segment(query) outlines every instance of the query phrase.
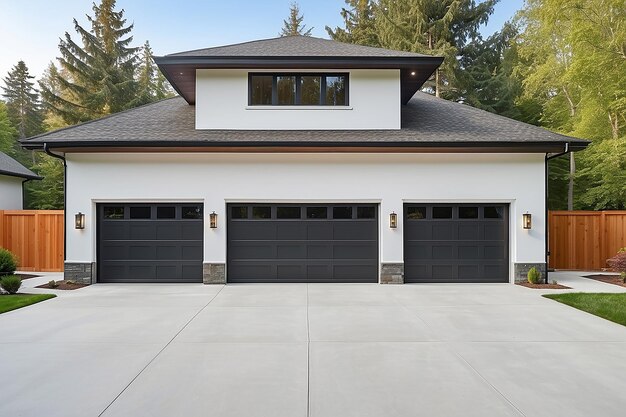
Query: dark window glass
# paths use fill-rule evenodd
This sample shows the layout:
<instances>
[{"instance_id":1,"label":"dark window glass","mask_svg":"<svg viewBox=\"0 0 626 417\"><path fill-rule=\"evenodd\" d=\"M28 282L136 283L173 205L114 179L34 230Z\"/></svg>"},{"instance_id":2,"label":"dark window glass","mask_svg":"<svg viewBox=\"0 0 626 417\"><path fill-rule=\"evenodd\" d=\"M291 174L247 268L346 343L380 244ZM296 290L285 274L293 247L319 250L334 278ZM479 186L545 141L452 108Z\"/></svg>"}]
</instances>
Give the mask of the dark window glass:
<instances>
[{"instance_id":1,"label":"dark window glass","mask_svg":"<svg viewBox=\"0 0 626 417\"><path fill-rule=\"evenodd\" d=\"M346 76L325 76L326 82L326 105L346 105L345 84Z\"/></svg>"},{"instance_id":2,"label":"dark window glass","mask_svg":"<svg viewBox=\"0 0 626 417\"><path fill-rule=\"evenodd\" d=\"M254 75L250 77L251 89L251 105L272 105L272 89L273 75Z\"/></svg>"},{"instance_id":3,"label":"dark window glass","mask_svg":"<svg viewBox=\"0 0 626 417\"><path fill-rule=\"evenodd\" d=\"M306 105L320 105L321 95L321 76L302 76L300 81L301 89L301 99L299 104Z\"/></svg>"},{"instance_id":4,"label":"dark window glass","mask_svg":"<svg viewBox=\"0 0 626 417\"><path fill-rule=\"evenodd\" d=\"M301 208L299 207L277 207L277 218L280 219L300 219L301 217Z\"/></svg>"},{"instance_id":5,"label":"dark window glass","mask_svg":"<svg viewBox=\"0 0 626 417\"><path fill-rule=\"evenodd\" d=\"M130 207L130 213L129 217L132 219L150 219L151 217L151 207Z\"/></svg>"},{"instance_id":6,"label":"dark window glass","mask_svg":"<svg viewBox=\"0 0 626 417\"><path fill-rule=\"evenodd\" d=\"M244 206L235 206L231 207L231 217L234 219L247 219L248 217L248 207Z\"/></svg>"},{"instance_id":7,"label":"dark window glass","mask_svg":"<svg viewBox=\"0 0 626 417\"><path fill-rule=\"evenodd\" d=\"M264 206L262 207L253 207L252 210L252 218L255 219L267 219L271 218L271 207L268 207Z\"/></svg>"},{"instance_id":8,"label":"dark window glass","mask_svg":"<svg viewBox=\"0 0 626 417\"><path fill-rule=\"evenodd\" d=\"M333 218L336 219L351 219L352 217L352 207L348 206L340 206L336 207L333 207Z\"/></svg>"},{"instance_id":9,"label":"dark window glass","mask_svg":"<svg viewBox=\"0 0 626 417\"><path fill-rule=\"evenodd\" d=\"M462 219L477 219L478 217L478 207L459 207L459 218Z\"/></svg>"},{"instance_id":10,"label":"dark window glass","mask_svg":"<svg viewBox=\"0 0 626 417\"><path fill-rule=\"evenodd\" d=\"M325 207L307 207L306 212L307 210L307 218L310 219L326 219L327 217L327 208Z\"/></svg>"},{"instance_id":11,"label":"dark window glass","mask_svg":"<svg viewBox=\"0 0 626 417\"><path fill-rule=\"evenodd\" d=\"M488 206L484 207L484 218L493 219L502 219L503 217L504 212L504 208L502 207L491 206Z\"/></svg>"},{"instance_id":12,"label":"dark window glass","mask_svg":"<svg viewBox=\"0 0 626 417\"><path fill-rule=\"evenodd\" d=\"M432 216L433 219L451 219L452 217L452 207L433 207L433 211Z\"/></svg>"},{"instance_id":13,"label":"dark window glass","mask_svg":"<svg viewBox=\"0 0 626 417\"><path fill-rule=\"evenodd\" d=\"M375 218L375 214L376 212L375 207L357 207L357 218L360 219L371 219Z\"/></svg>"},{"instance_id":14,"label":"dark window glass","mask_svg":"<svg viewBox=\"0 0 626 417\"><path fill-rule=\"evenodd\" d=\"M166 206L162 207L157 207L157 219L175 219L176 215L176 212L175 207L171 206Z\"/></svg>"},{"instance_id":15,"label":"dark window glass","mask_svg":"<svg viewBox=\"0 0 626 417\"><path fill-rule=\"evenodd\" d=\"M277 105L295 105L296 89L296 76L277 76Z\"/></svg>"},{"instance_id":16,"label":"dark window glass","mask_svg":"<svg viewBox=\"0 0 626 417\"><path fill-rule=\"evenodd\" d=\"M124 207L122 206L112 206L110 207L104 207L103 212L104 218L107 219L123 219L124 217Z\"/></svg>"},{"instance_id":17,"label":"dark window glass","mask_svg":"<svg viewBox=\"0 0 626 417\"><path fill-rule=\"evenodd\" d=\"M202 206L196 205L192 206L183 206L182 209L182 216L180 216L184 219L201 219L203 215L203 213Z\"/></svg>"},{"instance_id":18,"label":"dark window glass","mask_svg":"<svg viewBox=\"0 0 626 417\"><path fill-rule=\"evenodd\" d=\"M411 220L425 219L426 217L426 207L408 207L407 210L407 218Z\"/></svg>"}]
</instances>

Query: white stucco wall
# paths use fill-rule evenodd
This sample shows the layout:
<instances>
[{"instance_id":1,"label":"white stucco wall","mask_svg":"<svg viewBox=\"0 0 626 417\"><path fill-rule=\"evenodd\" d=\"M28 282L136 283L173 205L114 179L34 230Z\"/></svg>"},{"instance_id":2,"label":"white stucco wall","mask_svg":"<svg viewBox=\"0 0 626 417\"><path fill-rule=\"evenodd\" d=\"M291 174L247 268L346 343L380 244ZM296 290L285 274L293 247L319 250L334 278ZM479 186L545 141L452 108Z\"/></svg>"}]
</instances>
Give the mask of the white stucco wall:
<instances>
[{"instance_id":1,"label":"white stucco wall","mask_svg":"<svg viewBox=\"0 0 626 417\"><path fill-rule=\"evenodd\" d=\"M330 129L337 130L350 129L400 129L400 70L313 70L300 72L349 72L349 106L248 106L248 70L221 70L201 69L196 71L196 129L225 129L248 130L262 129L283 130L321 130ZM279 69L265 72L281 72Z\"/></svg>"},{"instance_id":2,"label":"white stucco wall","mask_svg":"<svg viewBox=\"0 0 626 417\"><path fill-rule=\"evenodd\" d=\"M0 210L21 210L23 207L22 185L23 179L16 177L0 175Z\"/></svg>"},{"instance_id":3,"label":"white stucco wall","mask_svg":"<svg viewBox=\"0 0 626 417\"><path fill-rule=\"evenodd\" d=\"M112 201L140 202L189 201L204 203L205 216L212 211L218 213L218 229L210 229L205 218L204 262L224 263L226 259L225 205L230 202L372 202L380 204L380 262L403 262L403 227L401 214L399 227L395 230L388 228L388 213L403 213L403 202L510 202L510 227L511 277L513 273L513 262L544 263L544 156L540 154L251 154L180 154L67 154L68 187L67 204L68 218L79 211L87 214L85 230L75 230L71 221L67 225L67 262L95 262L96 203ZM527 211L533 215L533 230L523 230L521 224L522 213Z\"/></svg>"}]
</instances>

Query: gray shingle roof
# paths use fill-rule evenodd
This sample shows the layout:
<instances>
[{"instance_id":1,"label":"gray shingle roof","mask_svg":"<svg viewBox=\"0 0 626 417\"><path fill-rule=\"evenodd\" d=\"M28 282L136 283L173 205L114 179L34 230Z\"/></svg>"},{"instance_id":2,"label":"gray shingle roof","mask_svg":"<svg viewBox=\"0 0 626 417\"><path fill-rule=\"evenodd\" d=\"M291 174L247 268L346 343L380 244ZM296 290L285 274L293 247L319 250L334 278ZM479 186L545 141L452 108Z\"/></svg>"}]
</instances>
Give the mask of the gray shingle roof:
<instances>
[{"instance_id":1,"label":"gray shingle roof","mask_svg":"<svg viewBox=\"0 0 626 417\"><path fill-rule=\"evenodd\" d=\"M264 130L195 130L195 107L189 105L180 97L171 98L82 124L33 137L22 141L23 146L30 148L41 147L45 142L56 147L60 144L80 146L84 145L113 146L136 142L157 146L159 142L169 145L190 143L212 145L228 144L234 146L255 144L259 145L268 144L338 144L354 145L359 144L388 146L426 146L441 143L445 146L456 146L469 143L496 144L520 143L525 146L545 142L574 144L583 148L588 142L548 131L548 130L474 108L467 105L451 102L419 92L402 109L402 128L398 130L308 130L304 131Z\"/></svg>"},{"instance_id":2,"label":"gray shingle roof","mask_svg":"<svg viewBox=\"0 0 626 417\"><path fill-rule=\"evenodd\" d=\"M420 54L344 43L326 39L304 36L287 36L253 41L230 45L207 48L176 53L165 55L171 57L189 57L193 56L202 57L296 57L306 56L329 57L335 56L348 57L424 57L429 56Z\"/></svg>"},{"instance_id":3,"label":"gray shingle roof","mask_svg":"<svg viewBox=\"0 0 626 417\"><path fill-rule=\"evenodd\" d=\"M0 152L0 175L5 175L18 177L32 179L42 179L39 176L24 166L14 159L10 157L4 153Z\"/></svg>"}]
</instances>

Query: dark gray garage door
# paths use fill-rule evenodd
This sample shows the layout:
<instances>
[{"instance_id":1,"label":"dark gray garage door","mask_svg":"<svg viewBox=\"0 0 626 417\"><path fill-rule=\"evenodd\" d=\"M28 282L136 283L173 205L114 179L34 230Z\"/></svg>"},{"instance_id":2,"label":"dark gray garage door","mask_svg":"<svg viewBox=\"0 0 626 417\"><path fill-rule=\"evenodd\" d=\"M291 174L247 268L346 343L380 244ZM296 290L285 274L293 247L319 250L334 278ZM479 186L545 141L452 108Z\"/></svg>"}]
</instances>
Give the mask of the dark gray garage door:
<instances>
[{"instance_id":1,"label":"dark gray garage door","mask_svg":"<svg viewBox=\"0 0 626 417\"><path fill-rule=\"evenodd\" d=\"M167 204L101 204L97 205L98 217L98 258L98 282L202 282L203 238L203 208L201 204Z\"/></svg>"},{"instance_id":2,"label":"dark gray garage door","mask_svg":"<svg viewBox=\"0 0 626 417\"><path fill-rule=\"evenodd\" d=\"M339 204L333 205L318 204L300 205L255 204L229 204L228 211L227 282L378 282L378 246L377 207L373 205Z\"/></svg>"},{"instance_id":3,"label":"dark gray garage door","mask_svg":"<svg viewBox=\"0 0 626 417\"><path fill-rule=\"evenodd\" d=\"M508 282L508 204L404 204L404 246L405 282Z\"/></svg>"}]
</instances>

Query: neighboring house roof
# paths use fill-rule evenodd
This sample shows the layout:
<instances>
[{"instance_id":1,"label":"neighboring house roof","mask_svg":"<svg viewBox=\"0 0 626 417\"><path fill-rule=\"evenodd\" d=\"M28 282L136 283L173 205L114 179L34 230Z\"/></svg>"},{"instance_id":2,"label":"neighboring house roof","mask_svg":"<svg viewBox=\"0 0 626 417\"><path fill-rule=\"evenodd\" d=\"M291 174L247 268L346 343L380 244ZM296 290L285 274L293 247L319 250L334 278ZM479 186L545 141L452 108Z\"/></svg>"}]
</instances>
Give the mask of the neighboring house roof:
<instances>
[{"instance_id":1,"label":"neighboring house roof","mask_svg":"<svg viewBox=\"0 0 626 417\"><path fill-rule=\"evenodd\" d=\"M231 45L200 49L155 57L155 61L165 76L180 95L190 104L195 104L196 69L216 69L277 69L281 70L320 69L400 69L401 98L404 105L432 74L443 61L443 57L432 56L408 52L345 43L307 36L288 36L254 41Z\"/></svg>"},{"instance_id":2,"label":"neighboring house roof","mask_svg":"<svg viewBox=\"0 0 626 417\"><path fill-rule=\"evenodd\" d=\"M19 177L29 179L42 179L42 178L24 166L14 159L10 157L4 153L0 152L0 175Z\"/></svg>"},{"instance_id":3,"label":"neighboring house roof","mask_svg":"<svg viewBox=\"0 0 626 417\"><path fill-rule=\"evenodd\" d=\"M523 151L558 152L564 150L566 143L570 150L583 149L588 142L481 110L470 106L440 99L419 91L402 110L402 128L397 130L195 130L195 109L179 97L168 99L74 126L42 134L22 141L23 146L31 149L42 148L45 143L50 148L117 147L286 147L413 147L483 149L487 148Z\"/></svg>"}]
</instances>

